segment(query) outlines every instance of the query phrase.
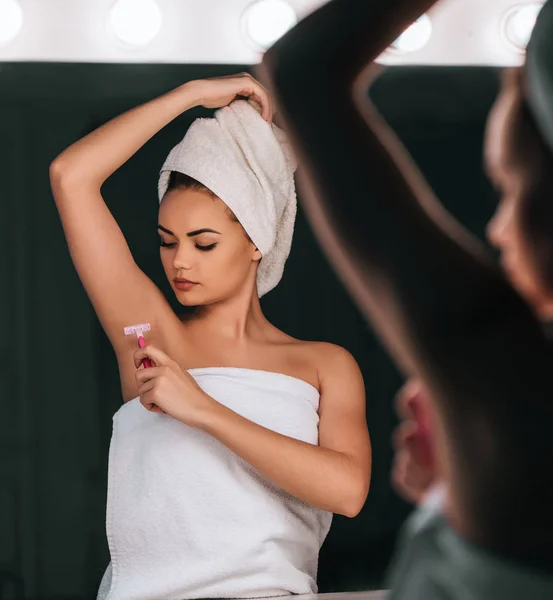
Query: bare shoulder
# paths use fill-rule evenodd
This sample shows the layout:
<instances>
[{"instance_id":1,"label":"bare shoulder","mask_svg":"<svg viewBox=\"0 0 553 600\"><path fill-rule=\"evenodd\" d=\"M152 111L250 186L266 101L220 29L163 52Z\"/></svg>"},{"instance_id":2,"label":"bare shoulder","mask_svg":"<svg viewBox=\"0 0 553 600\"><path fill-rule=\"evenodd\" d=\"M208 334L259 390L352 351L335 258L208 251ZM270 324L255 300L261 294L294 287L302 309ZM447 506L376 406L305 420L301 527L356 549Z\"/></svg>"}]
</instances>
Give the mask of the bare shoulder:
<instances>
[{"instance_id":1,"label":"bare shoulder","mask_svg":"<svg viewBox=\"0 0 553 600\"><path fill-rule=\"evenodd\" d=\"M361 373L357 362L353 355L344 347L328 342L307 342L308 346L308 350L311 354L313 362L317 365L321 381L328 378L345 377L347 378Z\"/></svg>"},{"instance_id":2,"label":"bare shoulder","mask_svg":"<svg viewBox=\"0 0 553 600\"><path fill-rule=\"evenodd\" d=\"M308 341L295 338L274 327L271 333L270 340L262 354L269 370L273 370L292 375L303 379L318 389L321 394L330 388L339 389L340 385L355 385L359 387L363 385L361 373L357 362L350 352L341 346L329 342L313 341ZM258 368L266 368L262 366Z\"/></svg>"},{"instance_id":3,"label":"bare shoulder","mask_svg":"<svg viewBox=\"0 0 553 600\"><path fill-rule=\"evenodd\" d=\"M302 357L304 364L308 364L316 373L321 393L326 389L337 388L341 385L355 385L364 389L362 375L358 363L352 354L345 348L330 342L306 341L290 338L289 343L296 348L296 352Z\"/></svg>"},{"instance_id":4,"label":"bare shoulder","mask_svg":"<svg viewBox=\"0 0 553 600\"><path fill-rule=\"evenodd\" d=\"M352 354L345 348L336 344L328 342L308 342L312 348L313 353L323 361L328 361L339 360L352 361L357 364Z\"/></svg>"}]
</instances>

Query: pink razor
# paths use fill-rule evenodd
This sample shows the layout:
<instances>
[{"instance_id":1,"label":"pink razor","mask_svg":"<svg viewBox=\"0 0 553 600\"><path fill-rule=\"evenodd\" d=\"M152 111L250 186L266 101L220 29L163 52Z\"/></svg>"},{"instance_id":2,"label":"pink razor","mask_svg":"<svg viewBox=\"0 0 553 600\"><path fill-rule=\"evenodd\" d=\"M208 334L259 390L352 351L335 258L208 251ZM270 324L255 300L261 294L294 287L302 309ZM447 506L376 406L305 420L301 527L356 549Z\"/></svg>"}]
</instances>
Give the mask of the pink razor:
<instances>
[{"instance_id":1,"label":"pink razor","mask_svg":"<svg viewBox=\"0 0 553 600\"><path fill-rule=\"evenodd\" d=\"M142 324L125 327L124 330L125 335L130 335L134 333L137 335L139 348L143 348L146 344L145 340L142 334L146 331L149 331L151 327L149 323L144 323L146 324ZM148 368L152 367L150 359L144 358L142 362L144 368Z\"/></svg>"}]
</instances>

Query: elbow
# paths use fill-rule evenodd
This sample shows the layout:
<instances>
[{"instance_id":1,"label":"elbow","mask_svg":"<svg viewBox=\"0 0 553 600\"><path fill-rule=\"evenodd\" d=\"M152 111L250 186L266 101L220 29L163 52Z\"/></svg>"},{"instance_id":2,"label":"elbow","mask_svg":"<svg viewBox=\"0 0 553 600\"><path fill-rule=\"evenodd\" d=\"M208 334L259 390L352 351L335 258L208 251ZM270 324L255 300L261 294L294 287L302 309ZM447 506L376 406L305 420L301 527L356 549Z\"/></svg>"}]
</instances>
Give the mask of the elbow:
<instances>
[{"instance_id":1,"label":"elbow","mask_svg":"<svg viewBox=\"0 0 553 600\"><path fill-rule=\"evenodd\" d=\"M67 179L69 174L69 170L65 164L63 159L60 154L50 165L49 172L50 183L55 184L59 184Z\"/></svg>"},{"instance_id":2,"label":"elbow","mask_svg":"<svg viewBox=\"0 0 553 600\"><path fill-rule=\"evenodd\" d=\"M57 158L50 165L49 172L49 176L50 186L54 200L57 206L62 194L62 189L66 188L65 177L65 170L61 163Z\"/></svg>"},{"instance_id":3,"label":"elbow","mask_svg":"<svg viewBox=\"0 0 553 600\"><path fill-rule=\"evenodd\" d=\"M353 518L359 515L361 511L365 504L368 493L363 495L358 495L353 498L348 498L347 503L344 503L344 507L340 513L344 516L349 518Z\"/></svg>"},{"instance_id":4,"label":"elbow","mask_svg":"<svg viewBox=\"0 0 553 600\"><path fill-rule=\"evenodd\" d=\"M50 184L55 198L57 192L70 189L81 186L83 183L83 174L79 172L69 165L62 155L60 155L50 164L49 173Z\"/></svg>"},{"instance_id":5,"label":"elbow","mask_svg":"<svg viewBox=\"0 0 553 600\"><path fill-rule=\"evenodd\" d=\"M352 485L350 493L344 500L344 504L340 514L349 518L353 518L359 515L365 504L367 499L370 487L370 473L368 477L364 476L357 481L355 485Z\"/></svg>"}]
</instances>

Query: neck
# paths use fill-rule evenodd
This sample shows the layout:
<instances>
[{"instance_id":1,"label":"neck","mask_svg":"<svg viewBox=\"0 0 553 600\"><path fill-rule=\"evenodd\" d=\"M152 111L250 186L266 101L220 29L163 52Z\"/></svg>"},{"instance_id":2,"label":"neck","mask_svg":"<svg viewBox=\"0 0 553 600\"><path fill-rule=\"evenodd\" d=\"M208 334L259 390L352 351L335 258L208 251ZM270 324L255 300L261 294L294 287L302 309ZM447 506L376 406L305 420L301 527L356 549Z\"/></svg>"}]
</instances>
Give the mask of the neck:
<instances>
[{"instance_id":1,"label":"neck","mask_svg":"<svg viewBox=\"0 0 553 600\"><path fill-rule=\"evenodd\" d=\"M188 324L188 328L200 331L202 335L213 339L214 336L238 343L262 337L270 324L263 314L260 303L255 282L253 286L246 286L236 295L222 301L207 305L198 306Z\"/></svg>"}]
</instances>

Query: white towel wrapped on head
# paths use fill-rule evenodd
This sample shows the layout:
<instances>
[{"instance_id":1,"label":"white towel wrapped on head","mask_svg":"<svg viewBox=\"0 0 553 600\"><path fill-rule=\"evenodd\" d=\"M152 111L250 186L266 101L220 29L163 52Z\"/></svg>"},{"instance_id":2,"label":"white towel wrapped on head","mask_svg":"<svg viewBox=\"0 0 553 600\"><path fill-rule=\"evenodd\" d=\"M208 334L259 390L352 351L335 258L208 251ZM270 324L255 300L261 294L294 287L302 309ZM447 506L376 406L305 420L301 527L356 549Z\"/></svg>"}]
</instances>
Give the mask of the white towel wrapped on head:
<instances>
[{"instance_id":1,"label":"white towel wrapped on head","mask_svg":"<svg viewBox=\"0 0 553 600\"><path fill-rule=\"evenodd\" d=\"M196 179L221 199L234 213L242 226L262 255L257 276L258 296L262 296L275 287L282 277L284 266L290 252L297 207L294 174L297 164L284 132L275 125L264 120L256 102L237 99L228 106L218 110L213 118L203 118L195 120L181 142L172 149L161 170L158 187L160 203L167 190L171 171L176 171Z\"/></svg>"}]
</instances>

